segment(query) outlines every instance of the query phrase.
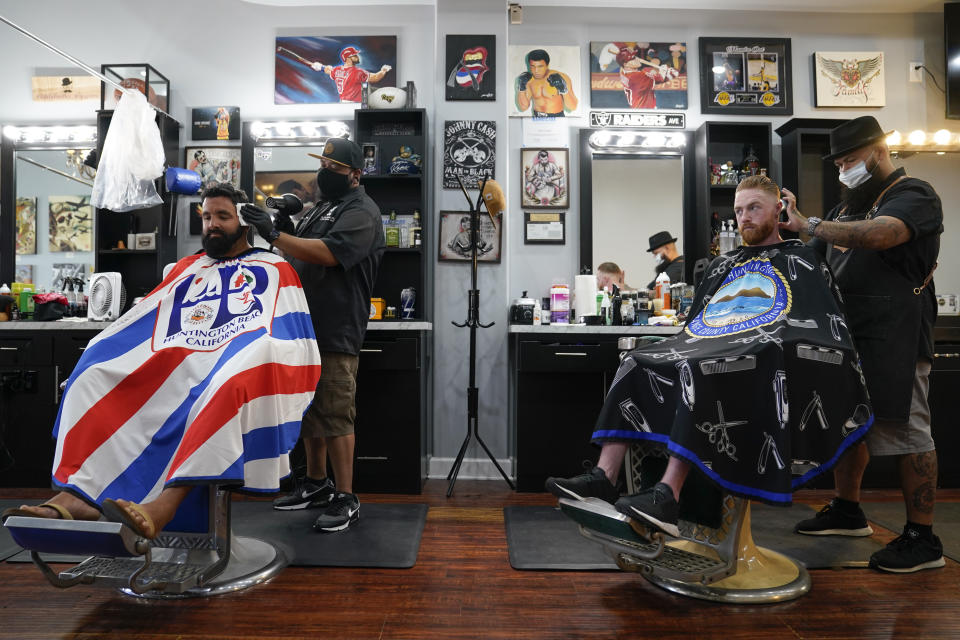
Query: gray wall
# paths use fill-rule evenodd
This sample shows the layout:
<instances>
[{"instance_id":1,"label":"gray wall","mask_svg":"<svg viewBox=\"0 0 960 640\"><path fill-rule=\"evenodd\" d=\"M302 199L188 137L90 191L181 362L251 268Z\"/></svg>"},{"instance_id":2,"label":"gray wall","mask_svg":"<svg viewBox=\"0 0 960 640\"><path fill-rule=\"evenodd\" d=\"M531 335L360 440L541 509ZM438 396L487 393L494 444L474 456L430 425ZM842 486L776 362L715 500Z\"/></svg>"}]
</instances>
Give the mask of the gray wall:
<instances>
[{"instance_id":1,"label":"gray wall","mask_svg":"<svg viewBox=\"0 0 960 640\"><path fill-rule=\"evenodd\" d=\"M906 84L907 62L920 59L943 78L941 14L818 14L767 12L596 9L586 0L583 7L526 7L523 25L508 25L503 2L438 0L436 5L275 7L225 0L171 0L163 5L135 2L40 0L28 3L5 3L2 14L90 64L148 61L172 80L172 115L186 124L190 107L220 104L240 105L243 119L352 119L350 109L339 105L273 105L273 40L276 35L319 34L394 34L398 35L400 81L414 80L437 142L445 119L491 119L498 123L497 177L508 196L502 264L480 267L481 320L497 324L479 332L478 385L480 389L480 432L501 461L510 453L507 418L507 306L524 288L533 294L546 291L556 276L572 279L577 267L579 177L575 130L586 125L585 119L570 119L571 207L567 214L567 245L524 245L518 171L522 129L520 119L505 117L511 93L505 65L507 44L579 45L584 73L579 95L588 112L588 43L592 40L674 40L687 42L690 79L688 128L694 129L708 118L699 113L696 43L699 36L752 35L792 38L795 117L851 117L872 112L887 128L936 130L950 125L943 117L943 96L929 84ZM466 430L467 332L449 323L465 320L469 271L463 264L436 263L436 243L431 243L434 334L434 421L432 474L444 474ZM92 122L96 103L33 104L28 96L34 68L65 67L64 61L0 24L0 123ZM887 61L887 107L871 110L813 109L810 55L817 50L883 50ZM444 36L448 33L487 33L497 35L499 89L496 102L444 102ZM440 188L437 146L427 154L433 202L428 210L463 209L463 196ZM479 449L471 448L461 477L496 475ZM941 266L936 277L940 291L960 290L952 269ZM187 237L185 215L179 252L183 255L196 249L198 239ZM958 219L953 199L944 198L948 221ZM789 118L769 118L775 128ZM945 235L945 249L951 246L955 235ZM951 185L946 176L940 189Z\"/></svg>"}]
</instances>

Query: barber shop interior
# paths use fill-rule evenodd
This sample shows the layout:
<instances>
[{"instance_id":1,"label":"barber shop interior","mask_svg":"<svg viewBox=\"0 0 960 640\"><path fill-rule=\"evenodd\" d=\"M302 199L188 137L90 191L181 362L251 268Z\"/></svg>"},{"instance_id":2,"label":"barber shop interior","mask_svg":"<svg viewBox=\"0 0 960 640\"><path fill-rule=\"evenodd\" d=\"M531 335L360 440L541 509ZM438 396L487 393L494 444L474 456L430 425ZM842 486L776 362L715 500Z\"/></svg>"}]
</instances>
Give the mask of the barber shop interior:
<instances>
[{"instance_id":1,"label":"barber shop interior","mask_svg":"<svg viewBox=\"0 0 960 640\"><path fill-rule=\"evenodd\" d=\"M40 0L0 3L0 603L0 638L403 638L960 638L960 468L951 457L960 447L960 2L937 0L811 0L806 3L600 0L226 0L147 2Z\"/></svg>"}]
</instances>

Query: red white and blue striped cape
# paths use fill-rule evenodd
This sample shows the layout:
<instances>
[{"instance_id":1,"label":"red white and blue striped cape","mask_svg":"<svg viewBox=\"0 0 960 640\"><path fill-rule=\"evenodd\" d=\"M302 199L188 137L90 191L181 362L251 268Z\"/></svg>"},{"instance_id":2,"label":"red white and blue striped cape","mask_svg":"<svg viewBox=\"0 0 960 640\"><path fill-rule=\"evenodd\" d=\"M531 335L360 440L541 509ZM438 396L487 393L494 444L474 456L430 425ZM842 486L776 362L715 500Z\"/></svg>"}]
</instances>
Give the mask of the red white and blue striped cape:
<instances>
[{"instance_id":1,"label":"red white and blue striped cape","mask_svg":"<svg viewBox=\"0 0 960 640\"><path fill-rule=\"evenodd\" d=\"M165 486L209 483L241 485L252 491L277 491L280 479L290 473L288 454L299 436L301 420L313 396L321 370L320 356L300 280L292 267L281 258L257 248L234 258L215 260L201 253L181 259L157 288L91 341L68 381L54 431L57 440L52 483L98 504L108 497L143 502L155 498Z\"/></svg>"}]
</instances>

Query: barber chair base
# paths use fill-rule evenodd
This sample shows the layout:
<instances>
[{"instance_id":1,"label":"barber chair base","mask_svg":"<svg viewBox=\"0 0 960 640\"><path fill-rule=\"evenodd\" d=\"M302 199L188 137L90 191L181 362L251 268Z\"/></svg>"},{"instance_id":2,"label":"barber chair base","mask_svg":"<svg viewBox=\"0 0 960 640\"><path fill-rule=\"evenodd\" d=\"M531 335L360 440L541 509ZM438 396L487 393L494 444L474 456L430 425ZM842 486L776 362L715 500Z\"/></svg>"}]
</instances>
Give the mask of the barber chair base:
<instances>
[{"instance_id":1,"label":"barber chair base","mask_svg":"<svg viewBox=\"0 0 960 640\"><path fill-rule=\"evenodd\" d=\"M202 585L190 588L180 593L152 591L137 593L127 587L119 589L123 594L150 599L172 599L213 596L239 591L266 582L281 572L288 564L288 560L283 552L271 543L259 539L241 536L231 536L230 555L228 563L222 572ZM175 566L186 567L195 566L203 570L209 563L210 551L187 551L172 549L159 549L154 551L154 565L158 562L177 562ZM189 555L200 554L205 557L194 560Z\"/></svg>"},{"instance_id":2,"label":"barber chair base","mask_svg":"<svg viewBox=\"0 0 960 640\"><path fill-rule=\"evenodd\" d=\"M738 504L729 513L727 531L700 529L696 535L702 540L718 538L722 541L709 546L688 538L666 541L663 534L623 515L607 503L594 499L580 501L565 499L559 501L561 510L579 524L581 534L603 546L622 570L638 572L655 585L678 594L711 601L751 604L782 602L800 597L809 591L811 583L809 574L803 566L784 555L755 545L750 531L750 511L748 503Z\"/></svg>"}]
</instances>

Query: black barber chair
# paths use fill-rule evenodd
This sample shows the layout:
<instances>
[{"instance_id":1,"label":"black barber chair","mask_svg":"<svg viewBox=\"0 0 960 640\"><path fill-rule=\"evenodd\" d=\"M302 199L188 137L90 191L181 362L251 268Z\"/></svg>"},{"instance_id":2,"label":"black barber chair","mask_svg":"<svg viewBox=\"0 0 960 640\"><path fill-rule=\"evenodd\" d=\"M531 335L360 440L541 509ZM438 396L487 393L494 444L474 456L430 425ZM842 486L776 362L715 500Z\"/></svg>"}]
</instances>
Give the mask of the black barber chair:
<instances>
[{"instance_id":1,"label":"black barber chair","mask_svg":"<svg viewBox=\"0 0 960 640\"><path fill-rule=\"evenodd\" d=\"M278 574L288 563L284 553L270 542L233 535L231 530L230 493L214 486L202 486L194 489L182 503L173 521L153 540L147 540L119 522L66 520L12 516L4 523L16 543L30 552L31 558L52 585L63 588L83 584L93 584L118 588L126 594L154 598L173 598L217 595L240 590L263 582ZM55 573L41 555L53 553L88 557L74 567Z\"/></svg>"},{"instance_id":2,"label":"black barber chair","mask_svg":"<svg viewBox=\"0 0 960 640\"><path fill-rule=\"evenodd\" d=\"M559 498L561 510L578 523L581 535L602 545L622 570L639 572L650 582L675 593L700 599L731 603L754 604L786 601L798 598L810 591L810 576L802 564L780 553L755 545L751 533L750 504L748 500L723 494L698 473L690 472L680 497L679 538L672 538L622 514L607 502L593 497L584 501ZM628 493L635 493L656 483L666 467L667 453L635 443L628 451L625 460L625 473ZM639 341L654 342L659 338L620 338L621 356L636 347Z\"/></svg>"}]
</instances>

